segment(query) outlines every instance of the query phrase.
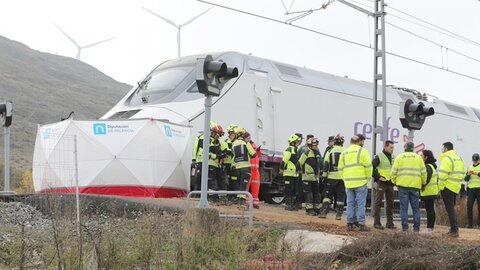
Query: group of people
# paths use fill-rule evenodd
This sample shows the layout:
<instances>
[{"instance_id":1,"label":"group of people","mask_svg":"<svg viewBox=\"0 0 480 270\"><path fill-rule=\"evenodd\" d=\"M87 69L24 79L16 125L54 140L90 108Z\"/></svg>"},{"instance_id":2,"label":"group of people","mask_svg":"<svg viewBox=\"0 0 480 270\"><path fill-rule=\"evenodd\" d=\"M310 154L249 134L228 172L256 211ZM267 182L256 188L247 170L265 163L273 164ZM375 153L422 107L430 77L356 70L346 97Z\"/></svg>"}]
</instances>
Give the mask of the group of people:
<instances>
[{"instance_id":1,"label":"group of people","mask_svg":"<svg viewBox=\"0 0 480 270\"><path fill-rule=\"evenodd\" d=\"M330 210L334 207L337 221L342 218L346 195L347 209L347 228L352 231L355 224L361 230L367 230L365 223L365 210L368 187L367 186L373 171L370 156L367 150L363 148L365 137L359 134L352 137L348 148L344 147L344 137L340 134L329 137L329 144L323 158L318 149L318 139L312 135L308 135L306 144L301 147L302 137L299 133L291 135L288 139L289 146L284 152L281 168L285 184L285 196L286 210L293 211L301 209L301 203L305 202L306 214L311 215L317 215L321 218L325 218ZM323 199L320 205L320 198Z\"/></svg>"},{"instance_id":2,"label":"group of people","mask_svg":"<svg viewBox=\"0 0 480 270\"><path fill-rule=\"evenodd\" d=\"M208 160L208 189L215 190L244 191L250 191L253 198L253 207L259 208L260 173L259 168L259 159L262 155L261 148L251 140L251 136L245 129L234 124L230 124L227 129L228 137L224 140L220 139L224 134L222 126L212 121L210 125L209 155ZM200 190L201 186L201 181L203 157L203 145L204 135L200 134L196 139L194 143L192 157L192 170L190 190ZM238 198L244 199L243 195Z\"/></svg>"},{"instance_id":3,"label":"group of people","mask_svg":"<svg viewBox=\"0 0 480 270\"><path fill-rule=\"evenodd\" d=\"M394 157L394 142L388 140L384 142L383 150L371 159L368 151L363 146L366 138L360 134L352 136L349 148L344 148L344 138L340 135L329 137L329 143L323 159L318 149L318 139L308 134L306 144L301 147L302 135L297 133L288 138L289 147L284 151L281 167L286 186L285 190L286 210L291 211L301 209L301 203L305 202L306 214L325 218L334 205L336 212L336 219L341 220L345 200L347 204L347 230L353 230L356 226L362 231L369 230L365 224L365 214L368 189L367 185L373 176L376 194L373 208L374 228L381 230L386 229L396 229L393 220L394 194L394 185L398 190L400 205L401 227L404 232L408 232L408 206L410 205L413 215L413 232L420 232L420 200L423 200L427 214L427 233L433 233L435 221L435 204L437 197L441 194L450 222L449 236L458 237L458 227L455 209L455 197L460 192L463 180L468 182L467 214L468 218L467 228L473 228L473 204L477 200L479 217L477 226L480 226L480 159L479 154L472 155L472 165L466 170L464 161L458 156L451 141L442 144L442 153L439 157L441 164L438 169L432 150L423 150L417 154L414 150L414 145L411 141L404 144L404 152ZM385 197L386 204L386 223L384 227L381 222L380 211ZM322 196L322 204L319 203Z\"/></svg>"},{"instance_id":4,"label":"group of people","mask_svg":"<svg viewBox=\"0 0 480 270\"><path fill-rule=\"evenodd\" d=\"M336 220L341 220L345 204L347 205L347 230L352 230L357 227L362 231L369 230L365 223L365 216L368 184L373 176L376 194L373 207L374 229L397 229L393 222L394 194L394 186L397 186L400 205L401 226L403 231L408 231L408 205L411 206L413 217L413 232L420 232L420 200L423 200L427 215L427 233L433 233L435 221L435 199L441 195L450 221L450 236L458 237L457 216L455 210L455 198L460 192L463 180L468 182L468 198L467 202L468 228L473 228L473 204L477 201L479 217L477 224L480 228L480 160L479 154L472 155L472 164L467 171L464 161L457 155L451 142L445 142L442 146L442 153L439 157L440 167L436 164L437 160L431 150L423 150L417 154L414 150L414 145L411 141L404 144L404 152L394 157L394 141L385 140L382 150L371 159L369 152L363 146L366 138L360 133L351 137L349 148L344 147L344 137L340 134L328 137L328 145L323 155L319 152L319 140L312 135L307 135L306 143L302 146L303 134L295 133L288 137L288 148L284 151L280 169L285 185L285 209L292 212L301 209L304 202L306 214L325 218L331 210L336 211ZM208 188L214 190L250 191L254 200L254 207L259 208L260 173L259 164L262 153L260 147L253 142L249 133L243 128L233 124L229 125L227 129L228 137L222 141L223 127L211 121L210 130L208 168ZM203 133L197 137L193 148L191 190L200 190L203 155ZM384 198L386 203L386 222L384 227L381 222L380 214Z\"/></svg>"}]
</instances>

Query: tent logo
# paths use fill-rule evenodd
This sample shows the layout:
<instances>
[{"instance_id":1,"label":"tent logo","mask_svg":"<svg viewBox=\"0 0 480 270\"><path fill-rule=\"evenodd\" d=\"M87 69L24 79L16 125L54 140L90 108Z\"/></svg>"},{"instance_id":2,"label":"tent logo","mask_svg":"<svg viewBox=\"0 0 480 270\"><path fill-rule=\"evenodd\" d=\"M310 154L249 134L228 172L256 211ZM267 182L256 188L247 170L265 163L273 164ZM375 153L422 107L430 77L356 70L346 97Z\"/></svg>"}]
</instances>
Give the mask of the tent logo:
<instances>
[{"instance_id":1,"label":"tent logo","mask_svg":"<svg viewBox=\"0 0 480 270\"><path fill-rule=\"evenodd\" d=\"M50 128L48 128L44 131L43 138L45 140L49 139L52 133L52 129Z\"/></svg>"},{"instance_id":2,"label":"tent logo","mask_svg":"<svg viewBox=\"0 0 480 270\"><path fill-rule=\"evenodd\" d=\"M93 131L94 135L106 135L107 131L105 123L94 123L93 126Z\"/></svg>"},{"instance_id":3,"label":"tent logo","mask_svg":"<svg viewBox=\"0 0 480 270\"><path fill-rule=\"evenodd\" d=\"M172 137L172 131L170 127L171 126L164 125L165 136L166 135L168 137Z\"/></svg>"}]
</instances>

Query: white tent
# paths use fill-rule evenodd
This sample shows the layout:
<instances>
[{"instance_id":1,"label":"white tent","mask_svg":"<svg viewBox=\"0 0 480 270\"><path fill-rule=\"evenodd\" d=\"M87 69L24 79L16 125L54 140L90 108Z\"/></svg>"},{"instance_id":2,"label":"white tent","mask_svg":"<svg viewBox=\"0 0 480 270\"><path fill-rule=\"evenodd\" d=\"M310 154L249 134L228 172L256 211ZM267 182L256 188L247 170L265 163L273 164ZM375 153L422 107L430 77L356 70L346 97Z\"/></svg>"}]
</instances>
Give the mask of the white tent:
<instances>
[{"instance_id":1,"label":"white tent","mask_svg":"<svg viewBox=\"0 0 480 270\"><path fill-rule=\"evenodd\" d=\"M190 136L190 128L183 126L157 120L142 119L117 121L113 120L81 121L68 120L38 127L33 162L33 179L36 192L49 193L71 193L75 192L77 177L80 193L151 197L169 197L184 196L188 190L188 182L189 164L181 160L189 160L189 151L187 147Z\"/></svg>"}]
</instances>

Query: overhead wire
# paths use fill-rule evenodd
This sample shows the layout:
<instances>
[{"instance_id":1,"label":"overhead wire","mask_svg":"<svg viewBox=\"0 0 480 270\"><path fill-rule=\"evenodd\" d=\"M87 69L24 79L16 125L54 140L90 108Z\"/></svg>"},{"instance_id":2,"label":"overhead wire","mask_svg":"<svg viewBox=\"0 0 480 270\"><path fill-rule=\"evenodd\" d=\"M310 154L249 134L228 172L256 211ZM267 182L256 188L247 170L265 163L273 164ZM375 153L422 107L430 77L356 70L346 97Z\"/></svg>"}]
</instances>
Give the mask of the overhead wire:
<instances>
[{"instance_id":1,"label":"overhead wire","mask_svg":"<svg viewBox=\"0 0 480 270\"><path fill-rule=\"evenodd\" d=\"M465 54L441 44L434 41L425 37L412 32L406 29L391 23L387 22L385 23L395 28L405 32L418 38L436 45L446 49L469 59L480 63L480 60Z\"/></svg>"},{"instance_id":2,"label":"overhead wire","mask_svg":"<svg viewBox=\"0 0 480 270\"><path fill-rule=\"evenodd\" d=\"M347 43L361 47L369 49L374 49L369 46L361 43L344 38L322 32L305 27L284 22L280 20L265 16L234 8L222 5L204 0L195 0L198 2L211 5L228 10L236 12L250 16L285 25L327 37ZM480 82L480 78L459 72L449 69L445 69L436 65L428 63L405 56L392 52L384 52L388 55L394 56L398 58L419 64L432 68L448 72L453 74Z\"/></svg>"},{"instance_id":3,"label":"overhead wire","mask_svg":"<svg viewBox=\"0 0 480 270\"><path fill-rule=\"evenodd\" d=\"M387 8L389 8L407 16L415 19L429 25L439 29L459 38L470 43L480 46L480 43L470 39L444 28L417 17L409 14L405 12L391 6L387 5Z\"/></svg>"},{"instance_id":4,"label":"overhead wire","mask_svg":"<svg viewBox=\"0 0 480 270\"><path fill-rule=\"evenodd\" d=\"M442 63L442 68L445 67L444 63L443 54L445 49L446 58L448 56L448 52L450 51L469 59L480 63L480 60L465 54L461 52L441 44L425 37L415 33L399 26L386 21L386 24L405 32L418 38L436 45L440 47L441 51ZM423 22L436 27L452 34L457 35L448 30L418 18L414 16L395 8L391 7L387 5L387 6L396 11ZM369 7L368 5L354 0L348 0L351 2L365 7ZM462 41L466 41L468 43L475 42L461 36L460 35ZM444 33L432 28L428 27L428 29L444 34ZM400 19L405 19L390 13L388 14ZM409 20L405 20L420 26L424 26ZM456 38L458 38L454 36L450 34L447 35ZM447 70L448 68L448 64L446 64ZM374 1L366 0L372 2Z\"/></svg>"},{"instance_id":5,"label":"overhead wire","mask_svg":"<svg viewBox=\"0 0 480 270\"><path fill-rule=\"evenodd\" d=\"M416 20L421 22L425 24L423 24L407 19L390 12L388 12L388 15L399 19L416 25L435 32L445 35L450 37L464 42L475 46L480 47L480 43L469 38L465 37L447 29L425 20L417 17L401 10L390 5L386 5L386 8L397 12ZM369 6L354 0L349 0L351 1L364 6ZM372 0L364 0L373 3L375 2Z\"/></svg>"}]
</instances>

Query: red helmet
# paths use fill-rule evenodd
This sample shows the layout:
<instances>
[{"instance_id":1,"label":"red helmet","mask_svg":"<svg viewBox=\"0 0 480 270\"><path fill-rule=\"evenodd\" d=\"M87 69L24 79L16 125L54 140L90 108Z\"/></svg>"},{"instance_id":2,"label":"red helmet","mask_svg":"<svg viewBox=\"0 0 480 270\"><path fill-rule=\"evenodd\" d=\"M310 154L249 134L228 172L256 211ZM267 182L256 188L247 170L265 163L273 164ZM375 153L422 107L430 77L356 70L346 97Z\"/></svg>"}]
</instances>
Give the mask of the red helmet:
<instances>
[{"instance_id":1,"label":"red helmet","mask_svg":"<svg viewBox=\"0 0 480 270\"><path fill-rule=\"evenodd\" d=\"M224 134L223 128L218 124L217 124L211 127L212 134L213 133L220 135L218 136L223 136Z\"/></svg>"}]
</instances>

